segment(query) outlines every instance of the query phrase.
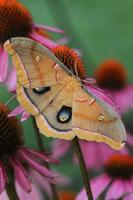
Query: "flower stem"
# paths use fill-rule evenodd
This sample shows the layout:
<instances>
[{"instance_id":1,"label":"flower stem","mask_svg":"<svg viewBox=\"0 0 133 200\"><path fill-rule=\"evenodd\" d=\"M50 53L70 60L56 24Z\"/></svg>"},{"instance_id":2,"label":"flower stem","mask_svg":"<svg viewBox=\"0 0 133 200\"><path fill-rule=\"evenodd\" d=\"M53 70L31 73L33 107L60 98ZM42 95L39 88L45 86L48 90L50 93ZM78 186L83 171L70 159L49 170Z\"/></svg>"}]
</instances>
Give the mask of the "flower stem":
<instances>
[{"instance_id":1,"label":"flower stem","mask_svg":"<svg viewBox=\"0 0 133 200\"><path fill-rule=\"evenodd\" d=\"M87 193L88 200L93 200L93 197L91 189L88 175L84 160L82 152L80 146L79 141L77 137L76 137L71 141L73 142L73 146L75 150L76 154L78 158L81 171L83 179L84 184L86 191L86 195Z\"/></svg>"},{"instance_id":2,"label":"flower stem","mask_svg":"<svg viewBox=\"0 0 133 200\"><path fill-rule=\"evenodd\" d=\"M16 189L15 184L15 180L13 171L9 166L7 170L6 170L8 175L8 179L9 181L6 186L6 192L8 196L9 200L19 200L19 199Z\"/></svg>"},{"instance_id":3,"label":"flower stem","mask_svg":"<svg viewBox=\"0 0 133 200\"><path fill-rule=\"evenodd\" d=\"M38 144L39 148L40 151L45 152L45 148L43 142L41 138L41 135L38 128L36 124L35 118L33 116L32 118L35 131ZM51 190L52 194L52 199L55 200L59 200L59 198L57 190L55 184L49 183L50 185ZM44 164L47 169L50 169L50 165L46 162Z\"/></svg>"}]
</instances>

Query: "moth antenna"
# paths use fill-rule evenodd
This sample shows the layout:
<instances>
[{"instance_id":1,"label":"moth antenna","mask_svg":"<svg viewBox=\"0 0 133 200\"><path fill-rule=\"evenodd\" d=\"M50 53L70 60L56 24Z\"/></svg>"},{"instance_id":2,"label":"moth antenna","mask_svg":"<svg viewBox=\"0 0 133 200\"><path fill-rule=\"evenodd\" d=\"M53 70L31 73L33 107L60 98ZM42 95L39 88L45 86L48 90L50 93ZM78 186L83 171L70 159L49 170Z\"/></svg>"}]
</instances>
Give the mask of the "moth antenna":
<instances>
[{"instance_id":1,"label":"moth antenna","mask_svg":"<svg viewBox=\"0 0 133 200\"><path fill-rule=\"evenodd\" d=\"M8 103L5 103L6 106L16 98L17 94L13 95L7 102Z\"/></svg>"},{"instance_id":2,"label":"moth antenna","mask_svg":"<svg viewBox=\"0 0 133 200\"><path fill-rule=\"evenodd\" d=\"M89 78L85 79L81 79L81 81L89 84L95 84L96 82L97 81L93 78Z\"/></svg>"},{"instance_id":3,"label":"moth antenna","mask_svg":"<svg viewBox=\"0 0 133 200\"><path fill-rule=\"evenodd\" d=\"M74 65L76 76L80 77L79 76L79 74L77 68L77 60L76 60Z\"/></svg>"}]
</instances>

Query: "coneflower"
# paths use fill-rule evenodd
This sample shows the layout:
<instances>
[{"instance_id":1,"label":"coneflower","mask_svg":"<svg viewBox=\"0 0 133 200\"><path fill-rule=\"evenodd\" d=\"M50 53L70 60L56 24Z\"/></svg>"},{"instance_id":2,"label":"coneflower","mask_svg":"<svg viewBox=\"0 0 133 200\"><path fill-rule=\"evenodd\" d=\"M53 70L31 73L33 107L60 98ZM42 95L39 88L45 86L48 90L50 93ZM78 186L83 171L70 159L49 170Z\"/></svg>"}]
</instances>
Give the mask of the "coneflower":
<instances>
[{"instance_id":1,"label":"coneflower","mask_svg":"<svg viewBox=\"0 0 133 200\"><path fill-rule=\"evenodd\" d=\"M56 44L56 43L52 41L49 37L48 31L59 33L64 33L64 31L56 28L43 25L40 25L34 24L32 17L30 13L27 8L24 7L21 3L16 0L1 0L0 3L0 82L4 82L7 77L9 71L10 74L10 70L8 68L9 63L8 62L8 56L7 52L3 49L3 45L5 41L13 37L20 37L18 36L24 37L28 37L33 39L41 43L51 49L52 48L57 45Z\"/></svg>"},{"instance_id":2,"label":"coneflower","mask_svg":"<svg viewBox=\"0 0 133 200\"><path fill-rule=\"evenodd\" d=\"M117 154L112 156L106 161L105 168L105 173L92 179L91 182L91 187L94 195L94 199L100 199L100 195L107 190L105 196L105 200L111 200L109 199L119 200L117 199L129 200L133 199L133 157L127 155L123 155ZM83 200L81 199L87 200L86 193L85 195L85 190L82 190L77 197L76 200Z\"/></svg>"},{"instance_id":3,"label":"coneflower","mask_svg":"<svg viewBox=\"0 0 133 200\"><path fill-rule=\"evenodd\" d=\"M103 61L97 69L96 68L95 75L96 81L99 87L108 93L108 94L118 106L121 109L119 110L120 114L122 114L132 108L133 108L133 100L132 102L133 94L133 85L128 85L128 79L127 81L128 76L126 68L124 67L122 63L114 59L109 59L104 61Z\"/></svg>"},{"instance_id":4,"label":"coneflower","mask_svg":"<svg viewBox=\"0 0 133 200\"><path fill-rule=\"evenodd\" d=\"M21 125L17 118L13 117L8 117L9 112L10 112L8 108L3 104L0 103L0 193L2 193L8 183L9 178L8 175L11 168L12 170L13 175L14 173L15 180L24 191L29 192L32 190L31 185L32 181L27 170L27 166L32 168L42 175L48 181L53 183L56 176L56 175L45 167L43 166L44 162L49 162L56 163L56 160L53 159L48 157L42 153L26 147L24 145L23 134L23 130Z\"/></svg>"}]
</instances>

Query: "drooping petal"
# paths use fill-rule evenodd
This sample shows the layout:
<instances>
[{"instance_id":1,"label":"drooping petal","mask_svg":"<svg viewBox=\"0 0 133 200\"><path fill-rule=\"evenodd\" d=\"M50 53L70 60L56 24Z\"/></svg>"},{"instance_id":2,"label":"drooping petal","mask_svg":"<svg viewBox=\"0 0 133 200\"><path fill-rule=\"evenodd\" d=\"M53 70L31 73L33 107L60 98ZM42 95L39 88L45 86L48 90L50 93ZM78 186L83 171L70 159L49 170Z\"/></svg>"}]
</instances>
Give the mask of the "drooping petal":
<instances>
[{"instance_id":1,"label":"drooping petal","mask_svg":"<svg viewBox=\"0 0 133 200\"><path fill-rule=\"evenodd\" d=\"M57 175L56 175L48 169L40 164L41 163L38 163L35 161L27 154L23 151L20 150L19 152L22 158L29 163L31 167L43 175L49 178L57 178Z\"/></svg>"},{"instance_id":2,"label":"drooping petal","mask_svg":"<svg viewBox=\"0 0 133 200\"><path fill-rule=\"evenodd\" d=\"M32 188L31 192L28 193L23 190L17 182L16 183L16 187L18 194L20 200L45 200L44 195L43 196L41 192L38 187L38 186L33 183L33 185L31 182L31 188Z\"/></svg>"},{"instance_id":3,"label":"drooping petal","mask_svg":"<svg viewBox=\"0 0 133 200\"><path fill-rule=\"evenodd\" d=\"M5 185L8 181L8 178L6 173L5 168L2 162L0 160L0 194L4 191L5 187Z\"/></svg>"},{"instance_id":4,"label":"drooping petal","mask_svg":"<svg viewBox=\"0 0 133 200\"><path fill-rule=\"evenodd\" d=\"M90 182L92 190L94 197L95 200L106 188L110 183L112 181L111 177L107 176L109 175L104 174L102 175L92 179Z\"/></svg>"},{"instance_id":5,"label":"drooping petal","mask_svg":"<svg viewBox=\"0 0 133 200\"><path fill-rule=\"evenodd\" d=\"M59 45L63 45L68 44L68 43L70 40L71 39L67 36L61 38L57 40L56 39L56 43Z\"/></svg>"},{"instance_id":6,"label":"drooping petal","mask_svg":"<svg viewBox=\"0 0 133 200\"><path fill-rule=\"evenodd\" d=\"M30 37L35 40L39 42L43 45L50 49L52 49L56 46L58 45L53 41L45 37L38 34L39 33L32 32L34 33L31 33Z\"/></svg>"},{"instance_id":7,"label":"drooping petal","mask_svg":"<svg viewBox=\"0 0 133 200\"><path fill-rule=\"evenodd\" d=\"M30 116L30 114L25 111L22 113L21 120L20 121L22 122L27 120Z\"/></svg>"},{"instance_id":8,"label":"drooping petal","mask_svg":"<svg viewBox=\"0 0 133 200\"><path fill-rule=\"evenodd\" d=\"M97 168L99 168L103 166L108 158L112 155L116 153L116 151L108 147L106 144L102 143L93 142L83 141L81 139L80 144L84 158L85 162L87 167L92 169ZM121 154L127 154L127 149L123 149L118 152ZM96 155L98 154L99 156Z\"/></svg>"},{"instance_id":9,"label":"drooping petal","mask_svg":"<svg viewBox=\"0 0 133 200\"><path fill-rule=\"evenodd\" d=\"M8 114L8 117L16 116L19 115L24 112L24 110L20 105L18 106L14 109Z\"/></svg>"},{"instance_id":10,"label":"drooping petal","mask_svg":"<svg viewBox=\"0 0 133 200\"><path fill-rule=\"evenodd\" d=\"M125 195L124 196L123 200L133 200L133 191L132 193Z\"/></svg>"},{"instance_id":11,"label":"drooping petal","mask_svg":"<svg viewBox=\"0 0 133 200\"><path fill-rule=\"evenodd\" d=\"M40 28L48 31L58 33L63 34L66 32L63 30L58 28L45 25L34 24L33 26L36 28Z\"/></svg>"},{"instance_id":12,"label":"drooping petal","mask_svg":"<svg viewBox=\"0 0 133 200\"><path fill-rule=\"evenodd\" d=\"M43 196L37 185L33 184L30 185L32 185L32 189L30 193L25 192L20 186L17 182L15 184L17 192L19 199L20 200L45 200L44 195ZM9 200L9 199L7 195L6 191L3 191L0 195L0 200Z\"/></svg>"},{"instance_id":13,"label":"drooping petal","mask_svg":"<svg viewBox=\"0 0 133 200\"><path fill-rule=\"evenodd\" d=\"M119 106L120 108L120 113L122 114L126 112L130 109L133 109L133 100L132 102L133 96L133 85L130 85L128 86L124 89L120 91L115 93L115 97L114 95L115 100ZM112 95L113 97L113 94Z\"/></svg>"},{"instance_id":14,"label":"drooping petal","mask_svg":"<svg viewBox=\"0 0 133 200\"><path fill-rule=\"evenodd\" d=\"M118 114L120 112L119 107L110 94L111 93L109 93L98 88L93 86L92 84L86 84L87 89L93 93L93 94L99 98L100 98L110 105L111 107L112 105L113 109L115 109Z\"/></svg>"},{"instance_id":15,"label":"drooping petal","mask_svg":"<svg viewBox=\"0 0 133 200\"><path fill-rule=\"evenodd\" d=\"M71 142L65 140L61 140L55 139L57 140L53 140L51 144L51 146L53 154L52 153L53 157L58 158L60 158L66 154L67 154L70 148L71 144Z\"/></svg>"},{"instance_id":16,"label":"drooping petal","mask_svg":"<svg viewBox=\"0 0 133 200\"><path fill-rule=\"evenodd\" d=\"M2 82L6 79L8 70L8 54L4 49L0 49L0 82Z\"/></svg>"},{"instance_id":17,"label":"drooping petal","mask_svg":"<svg viewBox=\"0 0 133 200\"><path fill-rule=\"evenodd\" d=\"M26 171L19 160L14 157L10 159L10 162L14 169L16 181L17 181L24 191L29 192L31 191L31 182L29 178L28 179L28 175Z\"/></svg>"},{"instance_id":18,"label":"drooping petal","mask_svg":"<svg viewBox=\"0 0 133 200\"><path fill-rule=\"evenodd\" d=\"M114 199L118 199L119 198L125 193L124 188L123 180L119 179L115 180L114 181L110 187L109 188L106 194L105 200Z\"/></svg>"},{"instance_id":19,"label":"drooping petal","mask_svg":"<svg viewBox=\"0 0 133 200\"><path fill-rule=\"evenodd\" d=\"M90 181L91 185L91 187L93 195L94 200L96 200L99 196L109 184L111 182L111 178L105 174L102 175L95 178ZM88 200L85 189L82 189L78 195L77 194L76 200Z\"/></svg>"},{"instance_id":20,"label":"drooping petal","mask_svg":"<svg viewBox=\"0 0 133 200\"><path fill-rule=\"evenodd\" d=\"M16 90L16 80L17 82L16 77L16 73L15 69L12 69L10 72L10 74L9 72L5 83L6 86L10 93L11 92L15 92Z\"/></svg>"},{"instance_id":21,"label":"drooping petal","mask_svg":"<svg viewBox=\"0 0 133 200\"><path fill-rule=\"evenodd\" d=\"M35 160L40 159L45 162L49 162L58 164L59 162L59 161L53 158L47 157L44 153L35 151L34 149L23 148L22 150L21 148L21 152L23 152L27 154Z\"/></svg>"}]
</instances>

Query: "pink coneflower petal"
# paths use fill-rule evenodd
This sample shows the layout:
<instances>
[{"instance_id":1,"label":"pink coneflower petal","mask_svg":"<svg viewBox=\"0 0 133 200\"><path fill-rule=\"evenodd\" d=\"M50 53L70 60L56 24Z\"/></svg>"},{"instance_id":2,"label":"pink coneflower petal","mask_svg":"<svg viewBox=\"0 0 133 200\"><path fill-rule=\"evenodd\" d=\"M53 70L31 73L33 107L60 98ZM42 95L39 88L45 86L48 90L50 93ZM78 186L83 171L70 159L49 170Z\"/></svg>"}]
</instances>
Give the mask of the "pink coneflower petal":
<instances>
[{"instance_id":1,"label":"pink coneflower petal","mask_svg":"<svg viewBox=\"0 0 133 200\"><path fill-rule=\"evenodd\" d=\"M24 149L21 149L21 152L27 153L28 155L34 159L40 159L45 162L55 163L58 164L59 162L60 161L53 159L55 158L50 158L45 155L43 154L45 153L34 151L36 150L26 148L22 148Z\"/></svg>"},{"instance_id":2,"label":"pink coneflower petal","mask_svg":"<svg viewBox=\"0 0 133 200\"><path fill-rule=\"evenodd\" d=\"M95 200L99 197L99 196L105 189L109 184L111 182L111 178L105 174L102 175L97 177L91 180L91 187L94 199ZM82 189L78 195L77 194L76 200L88 200L85 189Z\"/></svg>"},{"instance_id":3,"label":"pink coneflower petal","mask_svg":"<svg viewBox=\"0 0 133 200\"><path fill-rule=\"evenodd\" d=\"M133 200L133 194L132 193L130 194L124 195L124 196L123 200Z\"/></svg>"},{"instance_id":4,"label":"pink coneflower petal","mask_svg":"<svg viewBox=\"0 0 133 200\"><path fill-rule=\"evenodd\" d=\"M88 90L92 92L95 96L99 97L111 106L119 113L119 108L117 104L116 105L116 100L115 103L109 93L106 92L98 88L93 86L94 85L87 84L86 86Z\"/></svg>"},{"instance_id":5,"label":"pink coneflower petal","mask_svg":"<svg viewBox=\"0 0 133 200\"><path fill-rule=\"evenodd\" d=\"M31 38L39 42L45 46L50 49L52 49L57 46L57 44L51 40L42 36L37 33L34 32L30 34Z\"/></svg>"},{"instance_id":6,"label":"pink coneflower petal","mask_svg":"<svg viewBox=\"0 0 133 200\"><path fill-rule=\"evenodd\" d=\"M45 200L45 199L42 194L39 190L38 186L34 184L31 183L31 187L32 189L30 193L25 192L16 181L16 187L18 194L20 200ZM4 198L3 200L5 200Z\"/></svg>"},{"instance_id":7,"label":"pink coneflower petal","mask_svg":"<svg viewBox=\"0 0 133 200\"><path fill-rule=\"evenodd\" d=\"M8 67L8 54L4 49L0 49L0 82L2 82L6 79L7 75Z\"/></svg>"},{"instance_id":8,"label":"pink coneflower petal","mask_svg":"<svg viewBox=\"0 0 133 200\"><path fill-rule=\"evenodd\" d=\"M125 193L133 193L133 179L129 180L123 180L123 182Z\"/></svg>"},{"instance_id":9,"label":"pink coneflower petal","mask_svg":"<svg viewBox=\"0 0 133 200\"><path fill-rule=\"evenodd\" d=\"M70 40L71 39L67 36L65 37L63 37L57 40L56 41L57 44L59 45L63 45L68 44L68 43Z\"/></svg>"},{"instance_id":10,"label":"pink coneflower petal","mask_svg":"<svg viewBox=\"0 0 133 200\"><path fill-rule=\"evenodd\" d=\"M9 92L15 92L16 90L16 73L15 69L12 69L10 73L8 73L8 76L6 80L5 84Z\"/></svg>"},{"instance_id":11,"label":"pink coneflower petal","mask_svg":"<svg viewBox=\"0 0 133 200\"><path fill-rule=\"evenodd\" d=\"M19 152L23 159L27 161L33 169L34 169L43 175L48 177L49 178L57 178L57 175L56 175L48 169L44 167L40 164L35 161L27 154L23 151L19 151Z\"/></svg>"},{"instance_id":12,"label":"pink coneflower petal","mask_svg":"<svg viewBox=\"0 0 133 200\"><path fill-rule=\"evenodd\" d=\"M32 25L36 28L39 28L52 32L58 33L65 34L65 31L61 29L58 28L45 25L34 24Z\"/></svg>"},{"instance_id":13,"label":"pink coneflower petal","mask_svg":"<svg viewBox=\"0 0 133 200\"><path fill-rule=\"evenodd\" d=\"M39 189L36 185L32 184L30 185L32 185L32 189L30 193L25 192L20 186L17 182L15 183L17 192L19 199L20 200L42 200L46 199L42 196L42 194L39 190ZM3 191L2 195L1 193L0 196L0 200L9 200L8 196L6 192L7 191Z\"/></svg>"},{"instance_id":14,"label":"pink coneflower petal","mask_svg":"<svg viewBox=\"0 0 133 200\"><path fill-rule=\"evenodd\" d=\"M71 145L71 142L65 141L66 140L61 140L55 139L57 140L53 140L51 144L53 155L52 153L53 157L58 158L62 157L63 156L67 153L68 153L69 150Z\"/></svg>"},{"instance_id":15,"label":"pink coneflower petal","mask_svg":"<svg viewBox=\"0 0 133 200\"><path fill-rule=\"evenodd\" d=\"M123 181L120 179L116 179L118 180L115 180L109 188L106 194L105 200L113 199L117 199L121 197L125 192Z\"/></svg>"},{"instance_id":16,"label":"pink coneflower petal","mask_svg":"<svg viewBox=\"0 0 133 200\"><path fill-rule=\"evenodd\" d=\"M22 122L26 120L30 117L30 114L25 111L24 111L21 116L21 120L20 121Z\"/></svg>"},{"instance_id":17,"label":"pink coneflower petal","mask_svg":"<svg viewBox=\"0 0 133 200\"><path fill-rule=\"evenodd\" d=\"M129 144L129 145L133 146L133 135L130 133L128 133L127 136L127 144Z\"/></svg>"},{"instance_id":18,"label":"pink coneflower petal","mask_svg":"<svg viewBox=\"0 0 133 200\"><path fill-rule=\"evenodd\" d=\"M31 182L27 176L27 172L26 171L22 165L20 161L15 158L11 158L10 161L10 162L14 169L16 179L19 184L23 189L24 190L27 192L30 192L31 190Z\"/></svg>"},{"instance_id":19,"label":"pink coneflower petal","mask_svg":"<svg viewBox=\"0 0 133 200\"><path fill-rule=\"evenodd\" d=\"M4 167L2 162L0 160L0 193L2 193L4 191L5 187L5 185L8 181L7 175L6 174L5 167Z\"/></svg>"},{"instance_id":20,"label":"pink coneflower petal","mask_svg":"<svg viewBox=\"0 0 133 200\"><path fill-rule=\"evenodd\" d=\"M94 178L90 181L92 190L94 197L94 199L98 198L99 195L104 191L111 181L112 180L108 175L104 174L100 176L99 176L95 178Z\"/></svg>"},{"instance_id":21,"label":"pink coneflower petal","mask_svg":"<svg viewBox=\"0 0 133 200\"><path fill-rule=\"evenodd\" d=\"M119 106L120 108L120 112L121 114L128 111L128 110L133 108L133 100L132 102L133 94L133 85L129 85L131 86L128 86L124 89L118 92L114 92L114 94L112 91L112 96L114 96L115 100Z\"/></svg>"},{"instance_id":22,"label":"pink coneflower petal","mask_svg":"<svg viewBox=\"0 0 133 200\"><path fill-rule=\"evenodd\" d=\"M20 105L18 106L8 114L8 117L11 117L19 115L24 112L24 110Z\"/></svg>"}]
</instances>

